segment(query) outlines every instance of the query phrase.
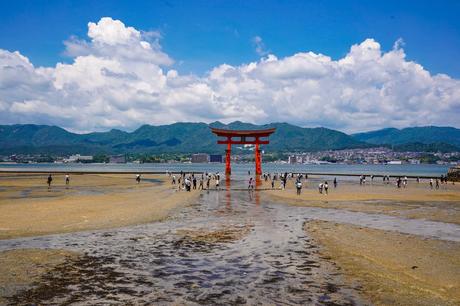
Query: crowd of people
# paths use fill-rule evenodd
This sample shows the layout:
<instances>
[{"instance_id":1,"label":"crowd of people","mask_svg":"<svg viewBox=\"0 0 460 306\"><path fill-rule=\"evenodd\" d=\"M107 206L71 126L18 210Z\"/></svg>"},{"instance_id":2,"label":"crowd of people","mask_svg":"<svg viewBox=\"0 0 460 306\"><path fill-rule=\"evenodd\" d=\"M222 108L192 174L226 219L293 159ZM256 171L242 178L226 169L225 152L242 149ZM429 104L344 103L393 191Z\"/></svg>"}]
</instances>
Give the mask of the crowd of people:
<instances>
[{"instance_id":1,"label":"crowd of people","mask_svg":"<svg viewBox=\"0 0 460 306\"><path fill-rule=\"evenodd\" d=\"M220 189L220 180L221 180L219 172L215 173L207 173L207 172L196 175L194 172L188 174L182 171L177 175L171 172L167 171L167 173L171 179L171 184L177 186L178 190L182 190L189 191L198 189L199 190L205 190L204 184L206 184L206 189L210 189L212 180L216 189Z\"/></svg>"},{"instance_id":2,"label":"crowd of people","mask_svg":"<svg viewBox=\"0 0 460 306\"><path fill-rule=\"evenodd\" d=\"M179 173L174 173L168 171L166 172L171 179L171 184L177 186L178 190L185 190L185 191L210 189L212 184L218 191L220 188L221 177L219 172L213 173L207 172L196 174L194 172L186 173L182 171ZM275 189L277 180L280 182L278 189L282 190L286 189L287 182L293 180L297 195L301 195L302 190L308 179L308 173L264 173L259 177L266 182L270 181L271 189ZM429 181L429 185L431 189L440 189L440 184L448 184L447 176L441 175L440 179L432 177ZM408 184L408 176L401 177L399 176L395 178L395 186L398 188L406 188ZM328 181L318 183L318 193L328 195L329 187ZM248 190L253 191L256 187L256 179L251 176L248 181ZM361 186L366 185L367 175L359 175L359 183ZM53 181L53 177L50 173L47 178L48 189L50 189ZM383 175L382 179L385 184L390 184L390 175ZM65 174L65 184L67 189L70 184L70 178L69 174ZM141 180L141 174L137 174L135 177L136 184L140 184ZM332 187L337 188L338 184L337 178L334 178ZM374 175L370 175L370 181L373 182L375 177ZM416 183L420 183L420 177L415 177ZM248 170L248 176L252 173Z\"/></svg>"}]
</instances>

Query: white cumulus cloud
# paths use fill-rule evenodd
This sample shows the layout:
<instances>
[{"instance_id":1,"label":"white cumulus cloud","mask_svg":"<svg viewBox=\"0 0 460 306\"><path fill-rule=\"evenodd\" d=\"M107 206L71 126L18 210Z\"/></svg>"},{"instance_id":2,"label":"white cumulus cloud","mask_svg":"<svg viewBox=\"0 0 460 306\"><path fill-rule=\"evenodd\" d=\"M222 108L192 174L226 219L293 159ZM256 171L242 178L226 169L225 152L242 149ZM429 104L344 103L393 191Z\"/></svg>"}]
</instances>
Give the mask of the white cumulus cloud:
<instances>
[{"instance_id":1,"label":"white cumulus cloud","mask_svg":"<svg viewBox=\"0 0 460 306\"><path fill-rule=\"evenodd\" d=\"M281 58L267 54L261 38L253 41L263 57L258 61L234 66L223 64L212 69L206 75L182 75L169 67L174 61L161 49L159 33L142 31L125 25L120 21L105 17L95 23L88 23L88 39L72 37L65 42L66 52L74 60L69 64L59 63L54 67L36 67L18 51L12 52L0 49L0 124L29 123L56 124L75 131L105 130L113 127L131 129L143 124L164 124L180 121L228 121L239 120L260 123L282 121L305 126L324 126L350 132L368 130L391 126L400 127L416 125L449 125L460 127L460 81L443 74L433 75L419 64L406 59L402 40L396 41L392 50L384 52L377 41L369 39L352 46L345 57L335 60L326 55L308 51Z\"/></svg>"}]
</instances>

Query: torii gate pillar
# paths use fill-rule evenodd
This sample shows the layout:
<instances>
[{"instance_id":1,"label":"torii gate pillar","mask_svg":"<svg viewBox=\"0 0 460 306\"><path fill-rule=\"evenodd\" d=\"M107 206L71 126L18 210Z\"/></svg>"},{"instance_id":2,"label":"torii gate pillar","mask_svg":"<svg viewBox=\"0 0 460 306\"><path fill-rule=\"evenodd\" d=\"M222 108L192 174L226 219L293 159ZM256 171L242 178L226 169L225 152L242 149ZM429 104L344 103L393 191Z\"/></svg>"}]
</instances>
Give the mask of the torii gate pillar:
<instances>
[{"instance_id":1,"label":"torii gate pillar","mask_svg":"<svg viewBox=\"0 0 460 306\"><path fill-rule=\"evenodd\" d=\"M219 144L226 144L227 146L225 159L226 163L225 174L230 176L231 172L231 144L254 144L255 146L254 150L255 158L255 175L262 175L261 156L260 144L269 144L268 138L267 140L259 139L262 137L267 137L274 132L275 132L275 128L264 130L228 130L211 128L212 132L218 136L227 138L225 140L221 139L216 142ZM234 140L233 137L240 138Z\"/></svg>"},{"instance_id":2,"label":"torii gate pillar","mask_svg":"<svg viewBox=\"0 0 460 306\"><path fill-rule=\"evenodd\" d=\"M230 175L231 173L231 142L228 142L227 145L225 161L226 161L226 169L225 171L226 175Z\"/></svg>"},{"instance_id":3,"label":"torii gate pillar","mask_svg":"<svg viewBox=\"0 0 460 306\"><path fill-rule=\"evenodd\" d=\"M260 175L262 174L261 159L261 152L259 147L258 138L256 138L255 150L255 163L256 175Z\"/></svg>"}]
</instances>

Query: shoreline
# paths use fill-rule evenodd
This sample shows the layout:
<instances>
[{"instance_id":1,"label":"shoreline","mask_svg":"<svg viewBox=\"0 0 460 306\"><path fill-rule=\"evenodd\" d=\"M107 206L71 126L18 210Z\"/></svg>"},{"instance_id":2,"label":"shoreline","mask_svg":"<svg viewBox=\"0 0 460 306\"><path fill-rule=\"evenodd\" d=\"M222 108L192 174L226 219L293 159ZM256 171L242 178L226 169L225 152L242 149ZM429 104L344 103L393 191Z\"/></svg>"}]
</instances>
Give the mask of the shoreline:
<instances>
[{"instance_id":1,"label":"shoreline","mask_svg":"<svg viewBox=\"0 0 460 306\"><path fill-rule=\"evenodd\" d=\"M102 174L147 174L159 175L166 174L166 171L148 171L144 170L134 171L128 170L124 171L108 170L110 171L74 170L32 170L2 169L0 166L0 174ZM325 177L331 176L346 177L359 177L363 174L350 173L346 173L338 172L340 173L326 172L313 172L305 171L303 172L291 171L287 173L291 173L295 175L300 174L307 174L308 176ZM365 174L365 176L369 177L372 175L376 178L381 178L386 177L393 178L406 177L410 179L439 179L442 177L439 175L420 175L402 174L398 175L394 174ZM186 171L186 173L192 172L196 174L201 174L207 171ZM167 171L167 173L176 174L180 174L182 171Z\"/></svg>"}]
</instances>

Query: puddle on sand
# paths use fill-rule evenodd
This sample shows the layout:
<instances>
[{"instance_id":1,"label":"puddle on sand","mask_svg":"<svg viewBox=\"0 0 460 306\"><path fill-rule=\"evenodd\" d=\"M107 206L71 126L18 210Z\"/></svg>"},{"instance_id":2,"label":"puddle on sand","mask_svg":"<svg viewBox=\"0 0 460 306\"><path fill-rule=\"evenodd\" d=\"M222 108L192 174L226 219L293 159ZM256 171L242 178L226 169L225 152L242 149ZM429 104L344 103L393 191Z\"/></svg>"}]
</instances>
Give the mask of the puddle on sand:
<instances>
[{"instance_id":1,"label":"puddle on sand","mask_svg":"<svg viewBox=\"0 0 460 306\"><path fill-rule=\"evenodd\" d=\"M299 217L289 206L261 204L259 194L253 192L211 191L204 193L197 203L182 210L164 222L128 227L113 230L78 233L12 240L0 242L0 249L29 247L60 248L79 251L86 253L80 260L64 264L45 276L36 286L11 298L9 302L56 304L133 304L249 304L254 305L283 304L360 305L357 290L344 285L338 272L332 263L320 258L317 248L311 241L303 229L304 218Z\"/></svg>"}]
</instances>

